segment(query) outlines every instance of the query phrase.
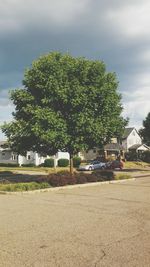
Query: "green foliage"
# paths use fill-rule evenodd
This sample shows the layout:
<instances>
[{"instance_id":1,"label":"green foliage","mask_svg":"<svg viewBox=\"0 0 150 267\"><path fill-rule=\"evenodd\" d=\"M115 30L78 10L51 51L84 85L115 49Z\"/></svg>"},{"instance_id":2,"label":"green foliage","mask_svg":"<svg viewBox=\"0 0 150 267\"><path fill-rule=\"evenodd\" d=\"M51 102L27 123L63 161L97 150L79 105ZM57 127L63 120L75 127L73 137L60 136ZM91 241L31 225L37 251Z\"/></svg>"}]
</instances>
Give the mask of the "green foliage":
<instances>
[{"instance_id":1,"label":"green foliage","mask_svg":"<svg viewBox=\"0 0 150 267\"><path fill-rule=\"evenodd\" d=\"M110 170L106 171L108 170L95 170L97 171L93 171L93 176L94 174L97 178L97 181L105 181L114 180L115 179L115 175L113 171L108 171Z\"/></svg>"},{"instance_id":2,"label":"green foliage","mask_svg":"<svg viewBox=\"0 0 150 267\"><path fill-rule=\"evenodd\" d=\"M29 164L23 164L20 166L25 167L35 167L35 164L31 163L27 163Z\"/></svg>"},{"instance_id":3,"label":"green foliage","mask_svg":"<svg viewBox=\"0 0 150 267\"><path fill-rule=\"evenodd\" d=\"M73 166L77 168L80 166L81 162L81 158L76 156L76 157L73 158Z\"/></svg>"},{"instance_id":4,"label":"green foliage","mask_svg":"<svg viewBox=\"0 0 150 267\"><path fill-rule=\"evenodd\" d=\"M148 163L150 163L150 150L146 150L148 151L144 151L142 154L142 160Z\"/></svg>"},{"instance_id":5,"label":"green foliage","mask_svg":"<svg viewBox=\"0 0 150 267\"><path fill-rule=\"evenodd\" d=\"M137 161L138 159L138 155L136 151L129 151L125 153L125 159L128 161Z\"/></svg>"},{"instance_id":6,"label":"green foliage","mask_svg":"<svg viewBox=\"0 0 150 267\"><path fill-rule=\"evenodd\" d=\"M0 187L0 191L6 191L10 192L19 191L26 191L33 190L42 189L50 187L50 186L47 182L39 183L35 182L31 182L29 183L23 183L7 184L1 184Z\"/></svg>"},{"instance_id":7,"label":"green foliage","mask_svg":"<svg viewBox=\"0 0 150 267\"><path fill-rule=\"evenodd\" d=\"M0 167L19 167L19 164L17 163L0 163Z\"/></svg>"},{"instance_id":8,"label":"green foliage","mask_svg":"<svg viewBox=\"0 0 150 267\"><path fill-rule=\"evenodd\" d=\"M54 187L61 186L77 184L83 184L87 183L98 182L114 180L115 178L113 171L95 171L91 174L85 173L75 173L72 175L69 174L71 173L64 171L66 172L62 172L53 174L49 174L47 177L47 181L50 185Z\"/></svg>"},{"instance_id":9,"label":"green foliage","mask_svg":"<svg viewBox=\"0 0 150 267\"><path fill-rule=\"evenodd\" d=\"M61 167L67 167L69 164L69 160L67 159L62 159L64 158L58 160L58 166Z\"/></svg>"},{"instance_id":10,"label":"green foliage","mask_svg":"<svg viewBox=\"0 0 150 267\"><path fill-rule=\"evenodd\" d=\"M150 112L149 112L146 118L143 122L143 129L139 130L141 131L139 132L142 137L143 141L146 145L150 146Z\"/></svg>"},{"instance_id":11,"label":"green foliage","mask_svg":"<svg viewBox=\"0 0 150 267\"><path fill-rule=\"evenodd\" d=\"M52 167L50 168L54 167L54 159L50 158L49 159L45 159L44 163L44 167Z\"/></svg>"},{"instance_id":12,"label":"green foliage","mask_svg":"<svg viewBox=\"0 0 150 267\"><path fill-rule=\"evenodd\" d=\"M115 180L119 180L130 179L132 178L132 176L127 174L119 174L115 176Z\"/></svg>"},{"instance_id":13,"label":"green foliage","mask_svg":"<svg viewBox=\"0 0 150 267\"><path fill-rule=\"evenodd\" d=\"M88 60L84 58L74 58L67 54L64 55L58 52L54 52L41 57L32 63L32 67L25 72L23 83L24 87L21 89L17 89L11 92L11 99L15 107L15 111L13 114L14 120L10 123L5 124L1 127L3 132L7 137L13 150L21 154L25 154L30 150L51 155L55 154L58 150L67 151L73 156L82 150L87 150L96 147L100 147L114 136L120 136L127 122L120 115L122 111L121 97L117 90L118 86L118 82L115 74L106 72L105 62Z\"/></svg>"}]
</instances>

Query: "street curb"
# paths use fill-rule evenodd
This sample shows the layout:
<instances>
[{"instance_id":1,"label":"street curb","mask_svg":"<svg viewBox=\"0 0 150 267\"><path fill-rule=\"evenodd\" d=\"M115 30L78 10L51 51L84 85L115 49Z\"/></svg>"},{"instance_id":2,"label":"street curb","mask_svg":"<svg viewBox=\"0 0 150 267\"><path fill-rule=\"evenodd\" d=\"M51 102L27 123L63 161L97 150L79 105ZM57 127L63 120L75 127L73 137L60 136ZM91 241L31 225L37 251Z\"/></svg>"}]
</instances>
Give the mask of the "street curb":
<instances>
[{"instance_id":1,"label":"street curb","mask_svg":"<svg viewBox=\"0 0 150 267\"><path fill-rule=\"evenodd\" d=\"M136 180L136 178L133 178L129 179L115 180L100 182L94 182L83 184L79 184L63 186L59 187L49 188L35 190L29 191L13 192L4 191L0 191L0 194L7 195L17 195L28 194L32 194L46 192L53 192L61 190L68 189L80 188L96 186L98 185L99 186L107 184L112 184L121 183L125 182L132 181Z\"/></svg>"}]
</instances>

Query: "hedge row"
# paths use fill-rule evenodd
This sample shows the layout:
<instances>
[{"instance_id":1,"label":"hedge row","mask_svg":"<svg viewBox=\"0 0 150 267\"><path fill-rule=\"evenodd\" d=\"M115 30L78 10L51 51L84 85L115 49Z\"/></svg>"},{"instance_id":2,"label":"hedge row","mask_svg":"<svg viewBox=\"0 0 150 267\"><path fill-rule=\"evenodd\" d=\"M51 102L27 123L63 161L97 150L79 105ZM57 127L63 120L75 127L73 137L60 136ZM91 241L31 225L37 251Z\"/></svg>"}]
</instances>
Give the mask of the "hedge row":
<instances>
[{"instance_id":1,"label":"hedge row","mask_svg":"<svg viewBox=\"0 0 150 267\"><path fill-rule=\"evenodd\" d=\"M62 158L58 160L58 167L65 167L69 166L69 160L65 158ZM41 163L41 166L48 167L54 167L54 159L52 158L48 158L50 159L46 159L42 165ZM75 168L79 167L79 166L81 163L81 158L79 157L74 157L73 160L73 165Z\"/></svg>"},{"instance_id":2,"label":"hedge row","mask_svg":"<svg viewBox=\"0 0 150 267\"><path fill-rule=\"evenodd\" d=\"M26 163L28 164L23 164L20 166L25 167L35 167L35 164L33 163Z\"/></svg>"},{"instance_id":3,"label":"hedge row","mask_svg":"<svg viewBox=\"0 0 150 267\"><path fill-rule=\"evenodd\" d=\"M30 178L22 179L22 183L20 183L20 179L18 179L11 181L10 180L5 178L0 180L0 191L24 191L40 189L52 187L64 186L68 185L81 184L96 182L108 181L113 180L118 180L127 179L131 178L131 176L126 174L114 175L115 174L111 171L98 171L94 172L91 174L75 173L71 176L69 172L63 172L65 171L54 174L51 174L47 176L43 176L34 178L34 181Z\"/></svg>"},{"instance_id":4,"label":"hedge row","mask_svg":"<svg viewBox=\"0 0 150 267\"><path fill-rule=\"evenodd\" d=\"M126 152L125 157L127 161L136 161L140 160L144 162L150 163L150 150L146 150L148 151L145 151L139 154L137 152L133 151Z\"/></svg>"},{"instance_id":5,"label":"hedge row","mask_svg":"<svg viewBox=\"0 0 150 267\"><path fill-rule=\"evenodd\" d=\"M49 174L47 177L40 177L38 180L38 182L46 182L50 184L51 186L55 187L69 185L77 184L81 184L93 182L97 182L114 180L115 178L113 171L96 171L91 174L81 173L75 173L72 175L70 175L70 173L66 171L64 171L62 172Z\"/></svg>"},{"instance_id":6,"label":"hedge row","mask_svg":"<svg viewBox=\"0 0 150 267\"><path fill-rule=\"evenodd\" d=\"M45 159L44 163L43 163L39 166L43 167L47 167L52 168L54 167L54 159L52 158L48 158L50 159ZM58 160L58 167L65 167L69 166L69 160L64 158L62 158ZM12 164L14 163L0 163L0 166L3 167L19 167L19 164L18 163ZM79 166L81 162L81 158L79 157L74 157L73 160L73 166L75 167L79 167ZM25 167L35 167L35 164L31 163L26 163L28 164L23 164L20 166Z\"/></svg>"},{"instance_id":7,"label":"hedge row","mask_svg":"<svg viewBox=\"0 0 150 267\"><path fill-rule=\"evenodd\" d=\"M14 164L12 163L0 163L0 167L19 167L19 164L15 163Z\"/></svg>"}]
</instances>

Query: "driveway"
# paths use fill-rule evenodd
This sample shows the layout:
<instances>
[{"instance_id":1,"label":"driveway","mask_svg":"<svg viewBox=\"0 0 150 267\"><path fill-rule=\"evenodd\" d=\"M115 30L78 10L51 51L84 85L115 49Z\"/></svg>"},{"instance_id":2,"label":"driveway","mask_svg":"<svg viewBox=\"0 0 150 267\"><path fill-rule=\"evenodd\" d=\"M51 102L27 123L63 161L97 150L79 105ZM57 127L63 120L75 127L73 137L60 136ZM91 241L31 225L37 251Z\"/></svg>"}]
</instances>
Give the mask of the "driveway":
<instances>
[{"instance_id":1,"label":"driveway","mask_svg":"<svg viewBox=\"0 0 150 267\"><path fill-rule=\"evenodd\" d=\"M63 189L59 191L43 193L20 195L0 195L0 267L20 267L24 266L41 267L110 267L150 267L150 176L133 181L128 181L116 184L107 184L103 185L72 189Z\"/></svg>"}]
</instances>

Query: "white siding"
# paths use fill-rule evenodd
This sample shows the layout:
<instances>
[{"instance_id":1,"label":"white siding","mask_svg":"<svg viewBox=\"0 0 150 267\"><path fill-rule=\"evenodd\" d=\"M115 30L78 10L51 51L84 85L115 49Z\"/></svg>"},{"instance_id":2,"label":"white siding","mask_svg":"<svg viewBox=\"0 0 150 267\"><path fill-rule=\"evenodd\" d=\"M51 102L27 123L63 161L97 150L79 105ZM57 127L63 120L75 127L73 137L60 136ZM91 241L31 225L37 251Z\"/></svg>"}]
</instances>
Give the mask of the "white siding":
<instances>
[{"instance_id":1,"label":"white siding","mask_svg":"<svg viewBox=\"0 0 150 267\"><path fill-rule=\"evenodd\" d=\"M141 138L135 129L133 129L133 130L130 134L127 139L127 150L132 146L136 144L142 144L142 142Z\"/></svg>"},{"instance_id":2,"label":"white siding","mask_svg":"<svg viewBox=\"0 0 150 267\"><path fill-rule=\"evenodd\" d=\"M0 162L3 163L18 163L18 157L16 153L14 153L10 150L1 150L0 153Z\"/></svg>"}]
</instances>

